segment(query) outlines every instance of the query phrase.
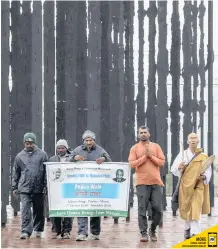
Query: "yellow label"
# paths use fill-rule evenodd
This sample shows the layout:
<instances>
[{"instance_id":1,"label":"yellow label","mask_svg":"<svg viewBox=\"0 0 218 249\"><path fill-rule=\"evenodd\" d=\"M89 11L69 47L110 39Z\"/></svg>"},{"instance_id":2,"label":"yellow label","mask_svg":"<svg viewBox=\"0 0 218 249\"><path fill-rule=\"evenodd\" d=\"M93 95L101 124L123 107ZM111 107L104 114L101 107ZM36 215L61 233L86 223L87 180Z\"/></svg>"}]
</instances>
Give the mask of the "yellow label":
<instances>
[{"instance_id":1,"label":"yellow label","mask_svg":"<svg viewBox=\"0 0 218 249\"><path fill-rule=\"evenodd\" d=\"M205 230L197 235L192 237L189 239L177 244L178 245L173 246L173 248L196 248L194 247L203 248L218 248L218 225L217 225Z\"/></svg>"}]
</instances>

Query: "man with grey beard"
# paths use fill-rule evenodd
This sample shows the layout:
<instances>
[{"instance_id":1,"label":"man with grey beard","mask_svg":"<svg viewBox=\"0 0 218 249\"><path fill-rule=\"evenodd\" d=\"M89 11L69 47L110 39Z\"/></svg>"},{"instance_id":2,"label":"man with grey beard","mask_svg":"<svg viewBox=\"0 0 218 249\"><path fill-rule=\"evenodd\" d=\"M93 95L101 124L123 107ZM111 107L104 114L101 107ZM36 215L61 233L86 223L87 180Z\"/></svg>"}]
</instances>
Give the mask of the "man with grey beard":
<instances>
[{"instance_id":1,"label":"man with grey beard","mask_svg":"<svg viewBox=\"0 0 218 249\"><path fill-rule=\"evenodd\" d=\"M83 144L74 149L72 153L72 161L76 162L81 161L96 161L97 165L105 162L109 162L111 161L110 157L106 151L103 148L96 144L96 138L95 134L92 131L86 130L82 136ZM78 234L77 241L83 241L87 239L88 235L88 217L78 217L78 230L79 228ZM99 236L101 229L101 217L91 217L90 220L90 228L91 232L90 237L91 240L99 240Z\"/></svg>"}]
</instances>

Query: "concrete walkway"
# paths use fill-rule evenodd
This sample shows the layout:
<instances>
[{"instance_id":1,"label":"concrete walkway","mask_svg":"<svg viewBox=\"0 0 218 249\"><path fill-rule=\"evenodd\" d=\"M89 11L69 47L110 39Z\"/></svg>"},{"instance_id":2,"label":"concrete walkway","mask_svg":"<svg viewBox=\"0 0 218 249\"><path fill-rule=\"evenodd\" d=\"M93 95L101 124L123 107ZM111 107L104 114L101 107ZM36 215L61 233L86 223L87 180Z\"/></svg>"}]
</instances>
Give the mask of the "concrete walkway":
<instances>
[{"instance_id":1,"label":"concrete walkway","mask_svg":"<svg viewBox=\"0 0 218 249\"><path fill-rule=\"evenodd\" d=\"M102 230L99 241L94 241L76 242L75 240L77 233L77 219L74 220L73 229L71 235L71 239L67 240L51 240L51 223L46 223L42 239L32 237L27 240L19 240L20 232L20 214L16 217L12 217L12 210L10 206L8 206L8 222L5 228L2 228L1 240L2 244L2 248L74 248L72 247L81 248L88 248L92 247L105 248L170 248L174 245L182 241L183 241L183 234L184 224L180 217L173 217L170 205L170 198L168 198L168 204L167 211L164 212L164 221L163 228L158 228L158 236L159 238L157 242L151 242L143 243L139 242L140 238L140 235L138 227L137 214L137 199L135 198L134 206L131 210L131 220L127 224L124 218L119 219L119 224L115 225L112 218L102 219ZM218 198L215 199L215 207L213 208L211 217L203 216L201 222L202 230L210 227L218 223Z\"/></svg>"}]
</instances>

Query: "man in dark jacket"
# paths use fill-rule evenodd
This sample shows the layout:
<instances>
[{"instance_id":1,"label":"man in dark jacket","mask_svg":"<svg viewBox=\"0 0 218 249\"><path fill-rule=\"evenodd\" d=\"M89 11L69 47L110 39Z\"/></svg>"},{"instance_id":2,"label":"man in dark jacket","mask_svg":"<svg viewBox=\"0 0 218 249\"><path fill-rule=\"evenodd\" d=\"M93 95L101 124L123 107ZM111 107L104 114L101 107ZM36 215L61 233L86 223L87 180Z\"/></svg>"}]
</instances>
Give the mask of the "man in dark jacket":
<instances>
[{"instance_id":1,"label":"man in dark jacket","mask_svg":"<svg viewBox=\"0 0 218 249\"><path fill-rule=\"evenodd\" d=\"M20 239L25 239L29 238L34 230L36 237L41 237L41 235L44 230L44 220L45 222L44 213L44 191L46 187L46 168L44 164L48 160L46 152L43 151L36 146L36 138L35 134L31 133L26 133L23 140L25 148L17 155L14 162L12 184L13 195L16 197L20 194L21 204L22 205L21 212L21 234ZM33 209L33 225L32 222L32 217L31 206Z\"/></svg>"},{"instance_id":2,"label":"man in dark jacket","mask_svg":"<svg viewBox=\"0 0 218 249\"><path fill-rule=\"evenodd\" d=\"M63 218L59 217L55 217L51 219L52 223L52 238L54 239L58 238L69 239L70 237L70 233L72 229L72 219L74 218L66 217ZM61 139L57 142L56 147L56 155L50 158L49 161L50 162L70 162L71 158L72 158L71 154L68 149L69 149L67 141L63 139Z\"/></svg>"},{"instance_id":3,"label":"man in dark jacket","mask_svg":"<svg viewBox=\"0 0 218 249\"><path fill-rule=\"evenodd\" d=\"M72 161L76 162L77 161L96 161L96 163L100 164L104 162L110 162L111 160L108 154L103 148L96 144L95 139L96 139L95 135L92 131L86 130L88 131L85 131L82 137L83 141L83 145L76 147L72 153ZM78 217L78 236L76 240L79 241L83 241L87 239L88 233L88 217ZM101 217L91 217L90 220L90 228L91 232L90 239L95 240L99 240L99 236L101 229L100 225L101 219Z\"/></svg>"}]
</instances>

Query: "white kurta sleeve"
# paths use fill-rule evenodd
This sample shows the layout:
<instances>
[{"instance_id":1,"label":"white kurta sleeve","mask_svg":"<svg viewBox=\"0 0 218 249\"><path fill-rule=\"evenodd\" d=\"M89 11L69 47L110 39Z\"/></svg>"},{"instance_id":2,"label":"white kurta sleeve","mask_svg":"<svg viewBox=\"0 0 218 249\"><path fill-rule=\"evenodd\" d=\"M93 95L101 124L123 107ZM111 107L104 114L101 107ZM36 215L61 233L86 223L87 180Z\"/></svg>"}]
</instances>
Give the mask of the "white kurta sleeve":
<instances>
[{"instance_id":1,"label":"white kurta sleeve","mask_svg":"<svg viewBox=\"0 0 218 249\"><path fill-rule=\"evenodd\" d=\"M212 172L212 167L210 166L204 173L203 175L207 176L206 177L205 181L204 179L204 184L209 184L211 178Z\"/></svg>"},{"instance_id":2,"label":"white kurta sleeve","mask_svg":"<svg viewBox=\"0 0 218 249\"><path fill-rule=\"evenodd\" d=\"M182 157L181 152L180 152L175 159L171 167L171 171L173 174L174 175L179 177L181 175L181 171L178 169L179 165L182 161Z\"/></svg>"}]
</instances>

